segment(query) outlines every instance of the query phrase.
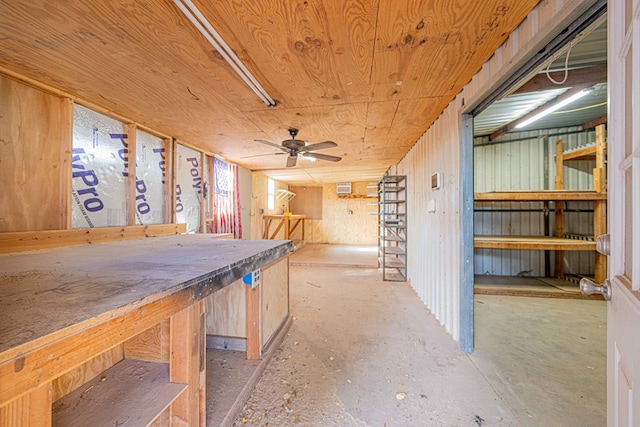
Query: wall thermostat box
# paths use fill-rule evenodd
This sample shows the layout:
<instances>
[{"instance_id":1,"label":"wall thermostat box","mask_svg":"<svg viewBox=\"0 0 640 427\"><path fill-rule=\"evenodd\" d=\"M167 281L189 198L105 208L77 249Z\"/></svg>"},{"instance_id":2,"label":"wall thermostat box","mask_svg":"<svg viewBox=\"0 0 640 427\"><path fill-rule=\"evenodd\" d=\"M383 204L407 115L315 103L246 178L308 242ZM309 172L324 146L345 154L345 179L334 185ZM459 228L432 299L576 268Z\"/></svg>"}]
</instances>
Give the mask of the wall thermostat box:
<instances>
[{"instance_id":1,"label":"wall thermostat box","mask_svg":"<svg viewBox=\"0 0 640 427\"><path fill-rule=\"evenodd\" d=\"M441 188L442 182L442 172L438 172L431 175L431 188L433 189L437 189Z\"/></svg>"}]
</instances>

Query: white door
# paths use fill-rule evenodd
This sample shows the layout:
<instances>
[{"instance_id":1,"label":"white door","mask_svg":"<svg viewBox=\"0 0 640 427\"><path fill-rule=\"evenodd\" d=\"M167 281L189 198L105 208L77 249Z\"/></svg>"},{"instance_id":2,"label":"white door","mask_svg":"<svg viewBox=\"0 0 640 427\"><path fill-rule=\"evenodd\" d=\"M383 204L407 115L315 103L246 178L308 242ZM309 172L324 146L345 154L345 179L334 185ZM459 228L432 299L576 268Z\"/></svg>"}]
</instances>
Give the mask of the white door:
<instances>
[{"instance_id":1,"label":"white door","mask_svg":"<svg viewBox=\"0 0 640 427\"><path fill-rule=\"evenodd\" d=\"M608 304L607 401L608 426L640 426L640 198L640 0L613 0L608 2L609 70L609 127L608 131L609 155L609 229L611 240L609 263L609 278L611 286L611 299Z\"/></svg>"}]
</instances>

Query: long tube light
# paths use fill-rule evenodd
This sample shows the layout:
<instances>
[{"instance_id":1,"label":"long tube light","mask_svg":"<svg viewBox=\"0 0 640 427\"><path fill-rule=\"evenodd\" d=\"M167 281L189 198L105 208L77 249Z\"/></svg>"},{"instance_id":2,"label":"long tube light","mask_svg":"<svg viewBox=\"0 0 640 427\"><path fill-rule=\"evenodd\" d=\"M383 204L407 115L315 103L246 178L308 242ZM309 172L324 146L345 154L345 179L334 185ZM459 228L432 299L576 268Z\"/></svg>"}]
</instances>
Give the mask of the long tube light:
<instances>
[{"instance_id":1,"label":"long tube light","mask_svg":"<svg viewBox=\"0 0 640 427\"><path fill-rule=\"evenodd\" d=\"M223 58L267 106L271 107L275 107L277 103L273 99L259 83L228 45L217 32L204 16L190 0L173 0L174 4L178 7L189 20L219 53Z\"/></svg>"},{"instance_id":2,"label":"long tube light","mask_svg":"<svg viewBox=\"0 0 640 427\"><path fill-rule=\"evenodd\" d=\"M557 110L577 100L582 97L591 92L591 88L587 88L582 90L567 98L559 102L528 119L520 123L515 126L516 129L522 128Z\"/></svg>"}]
</instances>

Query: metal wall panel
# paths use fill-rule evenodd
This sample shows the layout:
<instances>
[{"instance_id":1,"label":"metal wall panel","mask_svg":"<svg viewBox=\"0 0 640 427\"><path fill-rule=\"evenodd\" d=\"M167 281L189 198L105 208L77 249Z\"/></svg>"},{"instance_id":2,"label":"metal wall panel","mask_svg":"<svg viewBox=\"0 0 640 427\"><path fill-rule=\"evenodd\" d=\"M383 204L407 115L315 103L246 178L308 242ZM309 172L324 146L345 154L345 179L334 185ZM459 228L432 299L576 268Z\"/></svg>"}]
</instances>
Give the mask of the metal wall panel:
<instances>
[{"instance_id":1,"label":"metal wall panel","mask_svg":"<svg viewBox=\"0 0 640 427\"><path fill-rule=\"evenodd\" d=\"M475 192L543 190L554 188L556 169L555 157L556 141L561 140L565 150L576 148L595 141L595 132L573 127L506 134L493 142L485 138L476 138L474 153L474 188ZM540 202L520 203L505 203L486 202L475 204L474 233L478 235L545 235L545 222L547 226L546 233L553 232L553 202L546 205ZM545 264L544 251L531 251L479 249L475 251L474 265L476 274L545 276L554 262L554 252L550 252L548 264ZM593 205L589 202L566 202L565 233L591 235L593 231ZM588 190L593 188L592 170L596 161L571 161L564 164L564 189ZM565 256L565 271L569 274L593 275L594 257L590 252L566 251Z\"/></svg>"},{"instance_id":2,"label":"metal wall panel","mask_svg":"<svg viewBox=\"0 0 640 427\"><path fill-rule=\"evenodd\" d=\"M460 249L459 156L458 109L448 108L439 119L417 143L398 166L397 170L399 175L407 175L408 199L407 205L408 239L407 264L409 277L412 285L420 297L448 331L457 341L459 334L459 288L460 280L459 267ZM431 174L442 173L442 185L440 189L431 189ZM435 204L435 212L428 212L429 203Z\"/></svg>"},{"instance_id":3,"label":"metal wall panel","mask_svg":"<svg viewBox=\"0 0 640 427\"><path fill-rule=\"evenodd\" d=\"M407 175L408 199L408 278L412 286L427 307L453 337L458 341L460 328L460 308L461 264L460 231L461 194L458 186L460 173L460 113L469 110L486 97L536 52L548 42L549 34L558 32L587 9L594 0L556 0L539 4L449 105L438 119L416 143L410 152L393 168L395 173ZM435 191L430 188L430 175L438 171L443 172L443 189ZM436 200L436 212L428 212L428 200Z\"/></svg>"}]
</instances>

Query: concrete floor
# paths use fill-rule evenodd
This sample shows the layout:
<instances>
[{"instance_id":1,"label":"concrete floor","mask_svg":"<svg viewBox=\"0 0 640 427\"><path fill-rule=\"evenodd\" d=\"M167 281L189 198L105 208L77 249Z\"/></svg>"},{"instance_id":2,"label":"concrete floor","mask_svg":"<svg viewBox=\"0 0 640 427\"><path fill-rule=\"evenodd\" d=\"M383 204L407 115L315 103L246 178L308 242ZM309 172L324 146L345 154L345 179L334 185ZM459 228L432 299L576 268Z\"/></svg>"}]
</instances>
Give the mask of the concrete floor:
<instances>
[{"instance_id":1,"label":"concrete floor","mask_svg":"<svg viewBox=\"0 0 640 427\"><path fill-rule=\"evenodd\" d=\"M476 295L476 352L465 355L424 306L408 283L383 282L377 269L376 248L320 245L307 245L291 256L290 281L293 324L240 413L231 424L238 426L605 426L605 378L606 304L602 301ZM229 365L238 356L228 352L208 359L208 407L212 405L217 391L242 386L243 368ZM219 425L218 420L208 416L208 425ZM223 370L233 379L220 380Z\"/></svg>"}]
</instances>

